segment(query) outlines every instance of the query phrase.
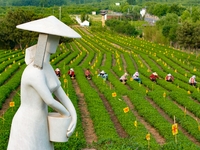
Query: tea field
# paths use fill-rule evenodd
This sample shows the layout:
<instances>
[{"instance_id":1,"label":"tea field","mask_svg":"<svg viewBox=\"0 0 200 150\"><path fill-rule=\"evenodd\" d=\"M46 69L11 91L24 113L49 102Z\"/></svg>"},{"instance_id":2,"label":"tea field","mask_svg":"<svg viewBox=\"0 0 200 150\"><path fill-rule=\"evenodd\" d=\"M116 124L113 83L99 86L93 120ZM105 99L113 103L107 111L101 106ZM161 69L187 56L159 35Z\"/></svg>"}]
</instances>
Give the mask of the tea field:
<instances>
[{"instance_id":1,"label":"tea field","mask_svg":"<svg viewBox=\"0 0 200 150\"><path fill-rule=\"evenodd\" d=\"M106 32L93 32L88 28L73 27L83 37L80 39L75 39L73 42L60 44L56 53L51 56L51 64L54 69L60 68L61 72L61 76L60 80L64 89L76 108L78 119L76 130L67 143L54 143L55 150L63 150L68 149L73 150L86 149L111 150L179 150L200 150L200 99L199 86L195 87L188 84L188 80L192 75L196 75L197 82L200 81L200 62L198 53L186 52L162 45L149 42L144 40ZM24 60L25 54L25 50L6 51L1 49L0 54L0 150L6 150L7 146L12 118L20 105L20 84L21 76L26 65ZM131 79L132 75L138 71L142 80L142 85ZM129 73L127 84L123 84L118 80L125 72ZM159 76L157 83L150 81L149 77L152 72L157 72ZM74 68L76 75L76 79L70 79L66 72L71 68ZM88 68L92 71L92 80L87 80L84 75L84 71ZM104 80L97 74L102 70L108 73L108 81ZM170 72L175 78L173 83L165 81L165 76ZM53 111L50 107L48 111Z\"/></svg>"}]
</instances>

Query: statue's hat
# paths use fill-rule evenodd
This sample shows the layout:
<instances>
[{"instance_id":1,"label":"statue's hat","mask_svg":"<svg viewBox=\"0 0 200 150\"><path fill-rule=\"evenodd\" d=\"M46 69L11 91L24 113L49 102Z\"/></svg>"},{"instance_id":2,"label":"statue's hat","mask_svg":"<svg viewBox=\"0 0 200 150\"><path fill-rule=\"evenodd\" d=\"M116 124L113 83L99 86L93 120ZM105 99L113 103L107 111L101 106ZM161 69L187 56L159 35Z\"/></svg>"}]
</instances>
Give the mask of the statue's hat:
<instances>
[{"instance_id":1,"label":"statue's hat","mask_svg":"<svg viewBox=\"0 0 200 150\"><path fill-rule=\"evenodd\" d=\"M17 28L25 30L37 32L46 34L50 34L53 35L66 37L71 38L81 38L81 37L78 33L68 26L62 22L54 16L50 16L48 17L32 21L22 24L16 26Z\"/></svg>"}]
</instances>

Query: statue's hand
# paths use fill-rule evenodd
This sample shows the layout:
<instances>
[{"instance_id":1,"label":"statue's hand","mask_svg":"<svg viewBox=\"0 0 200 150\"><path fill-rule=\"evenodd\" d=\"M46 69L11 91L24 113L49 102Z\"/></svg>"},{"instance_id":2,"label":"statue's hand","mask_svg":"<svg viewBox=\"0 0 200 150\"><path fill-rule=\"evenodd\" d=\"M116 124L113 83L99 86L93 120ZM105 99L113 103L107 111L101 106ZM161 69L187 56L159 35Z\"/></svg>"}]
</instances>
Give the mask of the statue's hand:
<instances>
[{"instance_id":1,"label":"statue's hand","mask_svg":"<svg viewBox=\"0 0 200 150\"><path fill-rule=\"evenodd\" d=\"M73 133L75 129L76 125L76 120L71 119L73 120L72 121L69 126L67 132L67 137L69 138Z\"/></svg>"}]
</instances>

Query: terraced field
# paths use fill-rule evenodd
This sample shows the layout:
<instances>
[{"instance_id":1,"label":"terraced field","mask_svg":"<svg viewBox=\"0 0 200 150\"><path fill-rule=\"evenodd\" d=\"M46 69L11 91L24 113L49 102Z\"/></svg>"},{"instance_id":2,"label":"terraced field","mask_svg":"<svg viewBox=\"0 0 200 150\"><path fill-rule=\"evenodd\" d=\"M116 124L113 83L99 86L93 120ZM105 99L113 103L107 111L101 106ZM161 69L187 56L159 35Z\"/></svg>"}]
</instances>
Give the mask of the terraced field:
<instances>
[{"instance_id":1,"label":"terraced field","mask_svg":"<svg viewBox=\"0 0 200 150\"><path fill-rule=\"evenodd\" d=\"M199 122L200 118L200 100L199 87L193 87L188 84L189 77L196 74L198 82L200 75L199 71L200 67L199 54L188 53L168 47L143 40L125 36L103 32L93 32L86 28L80 28L76 27L75 30L82 35L82 39L77 39L69 43L62 43L59 47L56 53L51 56L51 63L54 68L60 67L62 75L60 80L64 89L76 108L78 116L78 124L75 132L67 143L55 143L55 149L58 150L72 149L76 150L80 149L119 150L145 149L158 150L173 150L177 149L186 150L196 150L200 149L200 126ZM26 66L24 62L24 51L20 50L14 51L6 51L0 50L0 109L0 149L5 150L7 146L11 122L14 115L20 104L20 80L22 72ZM119 80L120 76L126 72L129 74L128 78L130 79L135 71L139 71L143 83L139 85L136 81L130 80L124 85ZM76 80L71 80L67 75L68 68L74 68L76 75ZM159 78L156 84L148 79L152 72L158 72ZM84 70L89 67L93 75L91 80L87 80L84 75ZM108 73L108 80L106 81L96 75L102 70ZM175 77L175 81L171 83L165 81L165 77L169 72ZM172 124L178 123L178 135L172 135ZM10 107L9 105L11 101L15 102L15 107ZM67 83L64 83L64 79L67 79ZM147 135L151 136L147 141ZM53 111L50 107L48 111ZM114 92L116 96L112 96Z\"/></svg>"}]
</instances>

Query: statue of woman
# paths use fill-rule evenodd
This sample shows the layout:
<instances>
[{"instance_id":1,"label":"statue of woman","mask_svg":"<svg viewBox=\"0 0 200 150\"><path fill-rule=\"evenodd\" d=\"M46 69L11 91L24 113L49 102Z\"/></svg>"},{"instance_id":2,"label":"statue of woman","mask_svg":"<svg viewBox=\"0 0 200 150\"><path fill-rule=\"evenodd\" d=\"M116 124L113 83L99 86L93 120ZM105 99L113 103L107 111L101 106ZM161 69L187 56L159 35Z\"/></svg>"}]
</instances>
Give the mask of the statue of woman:
<instances>
[{"instance_id":1,"label":"statue of woman","mask_svg":"<svg viewBox=\"0 0 200 150\"><path fill-rule=\"evenodd\" d=\"M43 28L45 31L39 34L39 38L37 44L31 47L26 50L26 56L25 61L28 66L25 69L22 75L21 82L21 104L14 117L13 117L10 134L8 146L7 150L53 150L54 148L53 144L50 140L48 120L48 106L52 108L59 113L64 117L71 117L71 121L67 130L66 137L70 137L74 131L77 123L77 117L75 109L71 101L66 94L62 88L61 84L49 62L51 54L56 52L57 47L59 43L60 36L49 33L52 31L47 31ZM48 17L46 22L58 21L53 17ZM60 101L55 100L52 94L54 94ZM60 27L56 24L57 28ZM23 26L20 28L24 29Z\"/></svg>"}]
</instances>

